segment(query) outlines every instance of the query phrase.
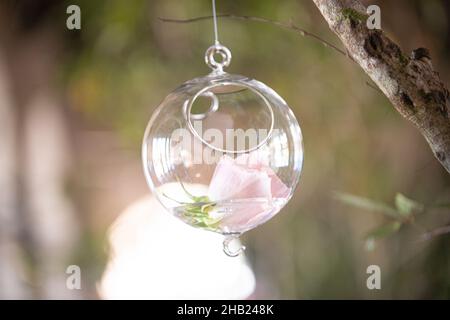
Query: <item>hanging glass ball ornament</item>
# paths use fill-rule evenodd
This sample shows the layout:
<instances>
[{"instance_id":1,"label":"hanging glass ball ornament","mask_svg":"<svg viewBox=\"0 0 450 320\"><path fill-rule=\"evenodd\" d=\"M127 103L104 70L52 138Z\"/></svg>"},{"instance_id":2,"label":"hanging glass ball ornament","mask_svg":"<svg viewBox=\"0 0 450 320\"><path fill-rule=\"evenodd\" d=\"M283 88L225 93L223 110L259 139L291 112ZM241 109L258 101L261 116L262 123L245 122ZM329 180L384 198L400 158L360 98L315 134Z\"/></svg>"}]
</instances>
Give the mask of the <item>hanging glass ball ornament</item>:
<instances>
[{"instance_id":1,"label":"hanging glass ball ornament","mask_svg":"<svg viewBox=\"0 0 450 320\"><path fill-rule=\"evenodd\" d=\"M290 199L299 180L303 161L302 133L293 113L286 103L273 89L258 81L244 76L228 74L222 69L230 64L231 52L225 47L217 43L206 51L205 61L213 69L209 75L191 80L183 84L167 96L155 111L148 124L143 143L143 165L148 184L163 206L176 217L192 226L220 233L225 235L224 250L230 257L239 254L243 248L232 250L230 242L243 233L265 222L277 214Z\"/></svg>"}]
</instances>

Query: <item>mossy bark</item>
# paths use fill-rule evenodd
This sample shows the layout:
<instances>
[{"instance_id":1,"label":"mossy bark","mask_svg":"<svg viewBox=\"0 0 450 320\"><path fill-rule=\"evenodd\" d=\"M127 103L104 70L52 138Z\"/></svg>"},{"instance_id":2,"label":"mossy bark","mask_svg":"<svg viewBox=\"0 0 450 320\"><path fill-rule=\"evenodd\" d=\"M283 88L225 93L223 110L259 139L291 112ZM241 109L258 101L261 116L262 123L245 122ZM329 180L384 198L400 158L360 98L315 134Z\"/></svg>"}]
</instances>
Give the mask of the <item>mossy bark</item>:
<instances>
[{"instance_id":1,"label":"mossy bark","mask_svg":"<svg viewBox=\"0 0 450 320\"><path fill-rule=\"evenodd\" d=\"M348 53L362 68L378 86L388 98L399 113L414 124L426 139L436 157L445 169L450 173L450 94L444 83L440 79L439 75L433 68L428 50L421 48L417 49L409 56L405 55L396 43L391 40L382 30L372 30L367 28L366 21L366 8L357 0L313 0L329 25L330 29L340 38Z\"/></svg>"}]
</instances>

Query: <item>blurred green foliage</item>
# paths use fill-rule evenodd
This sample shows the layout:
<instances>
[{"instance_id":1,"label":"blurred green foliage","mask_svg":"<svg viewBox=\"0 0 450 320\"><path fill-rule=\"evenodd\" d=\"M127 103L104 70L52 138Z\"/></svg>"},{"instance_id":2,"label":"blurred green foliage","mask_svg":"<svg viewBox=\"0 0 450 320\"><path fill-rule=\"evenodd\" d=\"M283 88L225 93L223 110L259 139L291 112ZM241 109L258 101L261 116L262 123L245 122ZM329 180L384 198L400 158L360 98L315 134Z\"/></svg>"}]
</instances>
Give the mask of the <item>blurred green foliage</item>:
<instances>
[{"instance_id":1,"label":"blurred green foliage","mask_svg":"<svg viewBox=\"0 0 450 320\"><path fill-rule=\"evenodd\" d=\"M257 297L266 298L450 298L450 267L449 236L443 236L418 245L414 240L427 230L448 221L448 208L435 209L430 214L420 202L434 203L450 199L450 177L437 163L419 133L395 111L385 97L365 84L368 80L358 66L312 39L266 24L219 19L220 40L232 50L233 58L229 72L243 74L261 80L279 92L291 107L302 125L305 142L305 160L304 173L295 197L279 216L245 236L251 261L257 276ZM144 129L150 115L167 93L188 79L206 74L208 70L203 61L204 52L212 42L212 22L208 21L189 24L173 24L160 22L157 17L188 18L210 14L210 1L124 1L120 0L94 1L66 1L82 7L82 30L74 36L65 30L67 42L67 62L62 66L63 84L73 109L82 115L88 127L104 128L116 131L137 155ZM448 17L441 18L446 5L440 1L382 1L378 1L382 9L383 26L407 51L425 44L431 47L436 64L448 79L450 72L448 64ZM311 1L218 1L218 12L257 16L294 23L338 45L338 41L330 31ZM368 291L365 285L366 268L370 264L381 265L383 277L383 291ZM398 194L393 207L383 204L398 192L408 194L419 202ZM333 196L333 190L344 190L349 193L337 197L346 204L342 205ZM421 230L408 222L421 213ZM377 211L385 215L360 215L361 210ZM357 194L382 200L378 202L349 194ZM432 22L436 13L440 21ZM402 229L407 220L408 228Z\"/></svg>"}]
</instances>

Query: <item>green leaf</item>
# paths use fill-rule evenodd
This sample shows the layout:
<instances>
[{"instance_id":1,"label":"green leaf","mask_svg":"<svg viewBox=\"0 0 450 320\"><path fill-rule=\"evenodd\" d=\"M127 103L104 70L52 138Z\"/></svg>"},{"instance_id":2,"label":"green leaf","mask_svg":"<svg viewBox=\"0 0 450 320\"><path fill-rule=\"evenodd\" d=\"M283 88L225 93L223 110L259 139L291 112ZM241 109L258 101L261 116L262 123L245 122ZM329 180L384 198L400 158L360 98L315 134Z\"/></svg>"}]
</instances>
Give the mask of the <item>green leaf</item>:
<instances>
[{"instance_id":1,"label":"green leaf","mask_svg":"<svg viewBox=\"0 0 450 320\"><path fill-rule=\"evenodd\" d=\"M175 177L180 184L185 194L193 201L188 203L184 202L180 202L168 196L163 193L163 196L182 205L183 210L180 210L180 215L189 223L194 226L212 231L216 231L218 223L220 222L221 218L214 218L210 216L210 212L214 210L217 202L210 201L209 196L195 196L189 192L181 180L178 176Z\"/></svg>"},{"instance_id":2,"label":"green leaf","mask_svg":"<svg viewBox=\"0 0 450 320\"><path fill-rule=\"evenodd\" d=\"M435 209L442 208L450 208L450 203L437 203L430 206L432 208L437 208Z\"/></svg>"},{"instance_id":3,"label":"green leaf","mask_svg":"<svg viewBox=\"0 0 450 320\"><path fill-rule=\"evenodd\" d=\"M398 231L402 225L402 223L398 221L394 221L376 228L371 231L366 235L365 240L365 247L367 251L373 251L376 247L376 241L386 237Z\"/></svg>"},{"instance_id":4,"label":"green leaf","mask_svg":"<svg viewBox=\"0 0 450 320\"><path fill-rule=\"evenodd\" d=\"M349 194L345 193L335 192L335 198L340 201L344 203L358 208L372 211L379 212L391 218L398 219L404 218L401 214L386 204L381 202L377 202L370 199Z\"/></svg>"},{"instance_id":5,"label":"green leaf","mask_svg":"<svg viewBox=\"0 0 450 320\"><path fill-rule=\"evenodd\" d=\"M367 234L366 239L367 240L375 240L386 237L398 231L402 225L402 223L398 221L395 221L388 223L374 229Z\"/></svg>"},{"instance_id":6,"label":"green leaf","mask_svg":"<svg viewBox=\"0 0 450 320\"><path fill-rule=\"evenodd\" d=\"M367 251L373 251L376 247L376 243L374 239L372 238L368 238L370 239L366 239L365 243L365 247Z\"/></svg>"},{"instance_id":7,"label":"green leaf","mask_svg":"<svg viewBox=\"0 0 450 320\"><path fill-rule=\"evenodd\" d=\"M211 217L209 213L215 208L216 204L215 202L199 202L195 203L191 203L184 206L184 210L182 211L182 215L194 226L214 231L217 227L217 225L220 221L220 218L216 219ZM207 197L196 197L202 200L208 199Z\"/></svg>"},{"instance_id":8,"label":"green leaf","mask_svg":"<svg viewBox=\"0 0 450 320\"><path fill-rule=\"evenodd\" d=\"M414 213L415 212L419 212L423 211L424 207L422 204L415 201L409 198L400 193L397 193L395 199L395 204L398 212L403 216L407 217Z\"/></svg>"}]
</instances>

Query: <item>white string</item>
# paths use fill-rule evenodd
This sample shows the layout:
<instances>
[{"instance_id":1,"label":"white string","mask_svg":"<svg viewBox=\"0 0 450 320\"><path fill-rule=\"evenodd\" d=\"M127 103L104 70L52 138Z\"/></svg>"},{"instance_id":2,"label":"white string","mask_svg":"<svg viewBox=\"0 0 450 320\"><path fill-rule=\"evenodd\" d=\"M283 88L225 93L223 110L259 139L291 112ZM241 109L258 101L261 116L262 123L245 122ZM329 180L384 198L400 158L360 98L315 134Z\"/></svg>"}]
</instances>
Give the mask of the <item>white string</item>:
<instances>
[{"instance_id":1,"label":"white string","mask_svg":"<svg viewBox=\"0 0 450 320\"><path fill-rule=\"evenodd\" d=\"M212 0L213 19L214 29L214 33L215 43L216 45L219 44L218 35L217 20L216 13L215 0Z\"/></svg>"}]
</instances>

